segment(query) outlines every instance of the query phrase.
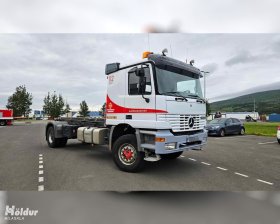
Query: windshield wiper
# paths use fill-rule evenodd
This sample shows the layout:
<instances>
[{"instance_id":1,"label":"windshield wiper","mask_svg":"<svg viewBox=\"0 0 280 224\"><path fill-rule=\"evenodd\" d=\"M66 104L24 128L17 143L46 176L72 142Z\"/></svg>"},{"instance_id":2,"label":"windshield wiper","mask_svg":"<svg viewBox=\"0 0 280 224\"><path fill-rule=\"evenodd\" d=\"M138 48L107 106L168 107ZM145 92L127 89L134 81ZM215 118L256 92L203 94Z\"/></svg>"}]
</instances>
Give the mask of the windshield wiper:
<instances>
[{"instance_id":1,"label":"windshield wiper","mask_svg":"<svg viewBox=\"0 0 280 224\"><path fill-rule=\"evenodd\" d=\"M206 102L205 99L201 98L199 95L195 94L188 94L187 96L194 97L198 99L196 100L204 103Z\"/></svg>"},{"instance_id":2,"label":"windshield wiper","mask_svg":"<svg viewBox=\"0 0 280 224\"><path fill-rule=\"evenodd\" d=\"M188 99L184 96L175 91L169 91L171 92L166 92L162 93L163 95L166 94L171 94L175 96L181 97L182 98L186 101L188 101Z\"/></svg>"}]
</instances>

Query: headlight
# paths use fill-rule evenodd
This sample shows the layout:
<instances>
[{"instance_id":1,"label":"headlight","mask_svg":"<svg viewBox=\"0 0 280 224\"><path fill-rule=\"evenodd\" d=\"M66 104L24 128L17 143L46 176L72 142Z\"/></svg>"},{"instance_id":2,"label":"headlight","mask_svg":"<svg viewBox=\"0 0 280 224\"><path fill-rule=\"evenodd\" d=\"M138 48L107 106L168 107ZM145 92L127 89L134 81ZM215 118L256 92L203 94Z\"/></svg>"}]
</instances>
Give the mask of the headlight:
<instances>
[{"instance_id":1,"label":"headlight","mask_svg":"<svg viewBox=\"0 0 280 224\"><path fill-rule=\"evenodd\" d=\"M213 129L217 129L221 127L219 126L214 126Z\"/></svg>"},{"instance_id":2,"label":"headlight","mask_svg":"<svg viewBox=\"0 0 280 224\"><path fill-rule=\"evenodd\" d=\"M166 143L165 146L166 151L167 150L171 150L176 149L176 143Z\"/></svg>"}]
</instances>

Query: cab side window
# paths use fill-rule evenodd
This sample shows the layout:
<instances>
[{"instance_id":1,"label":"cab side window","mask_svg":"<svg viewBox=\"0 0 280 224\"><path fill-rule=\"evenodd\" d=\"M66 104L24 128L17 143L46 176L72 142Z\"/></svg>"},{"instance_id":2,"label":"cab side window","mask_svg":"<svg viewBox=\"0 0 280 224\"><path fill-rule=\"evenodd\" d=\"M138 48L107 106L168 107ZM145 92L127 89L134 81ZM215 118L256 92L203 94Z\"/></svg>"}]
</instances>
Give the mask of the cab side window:
<instances>
[{"instance_id":1,"label":"cab side window","mask_svg":"<svg viewBox=\"0 0 280 224\"><path fill-rule=\"evenodd\" d=\"M128 71L128 91L129 95L142 95L140 89L140 78L136 73L136 67L135 67ZM151 85L151 79L150 70L148 66L144 67L144 69L145 74L144 77L144 78L146 81L145 91L144 95L151 95L152 90Z\"/></svg>"}]
</instances>

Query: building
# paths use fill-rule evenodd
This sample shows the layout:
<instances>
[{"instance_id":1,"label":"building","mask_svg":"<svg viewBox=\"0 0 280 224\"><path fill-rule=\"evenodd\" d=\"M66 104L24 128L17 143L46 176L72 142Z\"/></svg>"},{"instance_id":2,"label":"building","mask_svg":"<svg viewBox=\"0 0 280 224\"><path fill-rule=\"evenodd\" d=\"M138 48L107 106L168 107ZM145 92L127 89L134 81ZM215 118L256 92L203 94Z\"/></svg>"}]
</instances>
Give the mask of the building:
<instances>
[{"instance_id":1,"label":"building","mask_svg":"<svg viewBox=\"0 0 280 224\"><path fill-rule=\"evenodd\" d=\"M280 122L280 114L272 113L274 114L270 114L268 117L268 121L271 122Z\"/></svg>"}]
</instances>

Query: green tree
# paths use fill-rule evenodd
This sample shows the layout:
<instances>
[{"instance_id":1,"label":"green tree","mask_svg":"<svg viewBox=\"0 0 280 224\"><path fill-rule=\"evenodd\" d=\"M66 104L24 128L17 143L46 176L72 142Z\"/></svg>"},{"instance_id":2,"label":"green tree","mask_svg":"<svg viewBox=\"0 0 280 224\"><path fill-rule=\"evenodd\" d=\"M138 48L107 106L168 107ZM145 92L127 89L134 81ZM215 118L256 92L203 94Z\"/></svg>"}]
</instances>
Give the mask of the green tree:
<instances>
[{"instance_id":1,"label":"green tree","mask_svg":"<svg viewBox=\"0 0 280 224\"><path fill-rule=\"evenodd\" d=\"M54 92L51 96L49 92L48 91L48 95L44 98L44 103L43 107L44 113L51 117L52 118L56 118L65 113L64 105L65 105L63 98L61 94L58 95Z\"/></svg>"},{"instance_id":2,"label":"green tree","mask_svg":"<svg viewBox=\"0 0 280 224\"><path fill-rule=\"evenodd\" d=\"M8 98L8 102L6 106L9 109L13 109L14 117L21 116L27 117L31 111L30 105L31 107L32 103L32 100L33 98L31 93L27 92L26 88L24 85L16 87L16 88L15 94L14 92L13 95Z\"/></svg>"},{"instance_id":3,"label":"green tree","mask_svg":"<svg viewBox=\"0 0 280 224\"><path fill-rule=\"evenodd\" d=\"M209 116L211 112L211 107L209 102L207 100L206 103L206 115Z\"/></svg>"},{"instance_id":4,"label":"green tree","mask_svg":"<svg viewBox=\"0 0 280 224\"><path fill-rule=\"evenodd\" d=\"M100 111L99 111L101 116L104 117L105 117L106 107L106 103L104 103L103 106L102 106Z\"/></svg>"},{"instance_id":5,"label":"green tree","mask_svg":"<svg viewBox=\"0 0 280 224\"><path fill-rule=\"evenodd\" d=\"M67 116L68 118L68 114L71 110L71 109L68 103L67 102L64 110L64 112Z\"/></svg>"},{"instance_id":6,"label":"green tree","mask_svg":"<svg viewBox=\"0 0 280 224\"><path fill-rule=\"evenodd\" d=\"M89 109L87 104L85 100L83 100L80 104L80 109L79 114L84 117L87 117L89 113L89 110L87 109Z\"/></svg>"}]
</instances>

